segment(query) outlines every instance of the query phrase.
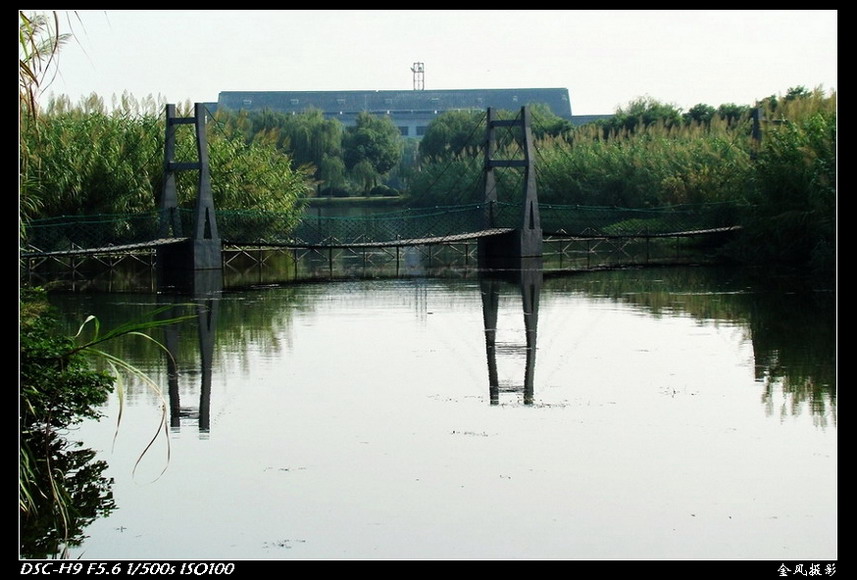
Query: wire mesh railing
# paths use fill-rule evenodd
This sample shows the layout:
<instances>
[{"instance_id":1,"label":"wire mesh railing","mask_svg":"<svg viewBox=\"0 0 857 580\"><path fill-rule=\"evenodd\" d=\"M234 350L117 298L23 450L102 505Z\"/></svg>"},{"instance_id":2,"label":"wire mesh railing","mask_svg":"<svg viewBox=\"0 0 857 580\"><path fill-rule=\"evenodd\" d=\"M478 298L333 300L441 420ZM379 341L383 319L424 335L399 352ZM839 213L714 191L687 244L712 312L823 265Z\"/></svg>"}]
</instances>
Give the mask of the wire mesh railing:
<instances>
[{"instance_id":1,"label":"wire mesh railing","mask_svg":"<svg viewBox=\"0 0 857 580\"><path fill-rule=\"evenodd\" d=\"M521 207L517 204L494 202L490 204L475 204L408 209L353 217L337 217L306 214L248 211L218 211L215 218L222 243L238 246L344 247L348 246L441 243L446 240L482 232L488 223L493 228L516 228L521 226ZM539 208L542 230L546 236L605 236L609 237L670 235L735 226L738 222L737 209L731 204L715 204L649 209L635 209L542 204ZM128 215L108 214L85 216L64 216L29 221L25 227L22 248L25 252L60 252L151 243L166 237L188 237L193 230L193 210L161 210Z\"/></svg>"},{"instance_id":2,"label":"wire mesh railing","mask_svg":"<svg viewBox=\"0 0 857 580\"><path fill-rule=\"evenodd\" d=\"M33 252L59 252L150 243L162 236L161 226L165 220L162 211L152 211L134 214L109 214L62 216L33 220L25 224L23 250ZM191 212L180 212L179 220L185 223L185 231L190 231L192 217Z\"/></svg>"},{"instance_id":3,"label":"wire mesh railing","mask_svg":"<svg viewBox=\"0 0 857 580\"><path fill-rule=\"evenodd\" d=\"M615 208L541 204L540 208L541 226L545 235L558 236L590 236L613 237L644 236L671 236L682 233L687 234L737 226L739 220L736 206L732 204L711 204L689 205L644 209Z\"/></svg>"},{"instance_id":4,"label":"wire mesh railing","mask_svg":"<svg viewBox=\"0 0 857 580\"><path fill-rule=\"evenodd\" d=\"M481 203L467 205L412 209L352 217L322 216L306 216L298 222L293 230L279 233L276 239L264 240L299 246L346 246L380 244L407 244L440 242L448 238L482 230L483 209ZM241 244L242 240L221 234L225 242Z\"/></svg>"}]
</instances>

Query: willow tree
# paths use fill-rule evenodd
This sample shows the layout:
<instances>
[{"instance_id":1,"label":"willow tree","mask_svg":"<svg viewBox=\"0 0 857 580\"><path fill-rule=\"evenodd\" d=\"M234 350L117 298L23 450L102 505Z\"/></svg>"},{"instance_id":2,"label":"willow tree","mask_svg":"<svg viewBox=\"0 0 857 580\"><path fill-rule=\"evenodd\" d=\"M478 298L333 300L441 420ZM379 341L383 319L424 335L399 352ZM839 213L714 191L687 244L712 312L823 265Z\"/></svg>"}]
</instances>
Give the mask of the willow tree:
<instances>
[{"instance_id":1,"label":"willow tree","mask_svg":"<svg viewBox=\"0 0 857 580\"><path fill-rule=\"evenodd\" d=\"M343 141L344 162L347 170L352 173L356 181L362 185L363 191L367 192L392 170L401 160L403 152L401 133L389 117L378 117L362 111L357 117L355 126L347 127Z\"/></svg>"},{"instance_id":2,"label":"willow tree","mask_svg":"<svg viewBox=\"0 0 857 580\"><path fill-rule=\"evenodd\" d=\"M344 129L344 125L336 119L325 119L322 110L312 108L298 115L288 115L282 129L283 147L298 167L305 166L311 167L312 175L320 187L340 187L344 185L344 164L341 160Z\"/></svg>"},{"instance_id":3,"label":"willow tree","mask_svg":"<svg viewBox=\"0 0 857 580\"><path fill-rule=\"evenodd\" d=\"M462 155L473 157L482 157L485 139L485 111L460 111L448 111L440 114L428 124L425 134L419 142L419 153L420 159L426 162L448 160L454 159Z\"/></svg>"}]
</instances>

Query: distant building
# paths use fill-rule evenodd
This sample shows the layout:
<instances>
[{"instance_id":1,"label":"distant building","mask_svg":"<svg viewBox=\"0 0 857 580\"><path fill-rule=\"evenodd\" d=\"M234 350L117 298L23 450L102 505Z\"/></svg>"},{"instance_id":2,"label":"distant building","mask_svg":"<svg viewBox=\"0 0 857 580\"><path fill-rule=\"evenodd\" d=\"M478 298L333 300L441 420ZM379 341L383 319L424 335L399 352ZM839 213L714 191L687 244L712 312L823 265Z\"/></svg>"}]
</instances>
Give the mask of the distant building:
<instances>
[{"instance_id":1,"label":"distant building","mask_svg":"<svg viewBox=\"0 0 857 580\"><path fill-rule=\"evenodd\" d=\"M353 91L224 91L219 93L217 107L235 111L251 111L270 110L276 112L296 114L311 109L320 109L326 118L338 118L345 126L353 126L358 114L365 111L373 115L385 115L392 119L404 137L418 138L423 136L429 123L440 114L449 111L475 111L490 108L515 111L526 105L544 104L557 116L573 122L568 89L560 88L524 88L517 89L394 90Z\"/></svg>"},{"instance_id":2,"label":"distant building","mask_svg":"<svg viewBox=\"0 0 857 580\"><path fill-rule=\"evenodd\" d=\"M578 127L589 123L593 123L598 121L610 119L615 116L612 114L599 114L595 115L577 115L572 117L572 124L576 127Z\"/></svg>"}]
</instances>

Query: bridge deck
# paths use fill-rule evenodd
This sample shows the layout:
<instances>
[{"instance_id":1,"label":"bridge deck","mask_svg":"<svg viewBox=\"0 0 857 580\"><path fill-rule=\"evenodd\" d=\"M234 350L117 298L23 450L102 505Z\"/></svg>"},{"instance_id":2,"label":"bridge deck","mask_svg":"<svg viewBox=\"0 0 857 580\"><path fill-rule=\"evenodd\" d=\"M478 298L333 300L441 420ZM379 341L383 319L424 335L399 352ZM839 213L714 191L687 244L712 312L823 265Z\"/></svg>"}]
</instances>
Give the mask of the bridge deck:
<instances>
[{"instance_id":1,"label":"bridge deck","mask_svg":"<svg viewBox=\"0 0 857 580\"><path fill-rule=\"evenodd\" d=\"M515 230L512 228L494 228L474 232L417 238L391 240L385 241L351 242L341 242L337 240L324 241L316 243L310 243L299 241L273 242L262 241L253 244L244 242L236 243L225 240L223 244L247 247L274 247L320 249L341 249L350 248L354 249L367 248L386 248L451 243L508 233Z\"/></svg>"},{"instance_id":2,"label":"bridge deck","mask_svg":"<svg viewBox=\"0 0 857 580\"><path fill-rule=\"evenodd\" d=\"M152 250L161 247L187 241L190 238L162 238L145 242L121 245L113 245L96 248L81 248L68 250L54 251L41 251L37 249L29 249L20 253L20 257L55 257L89 255L105 255L142 250Z\"/></svg>"},{"instance_id":3,"label":"bridge deck","mask_svg":"<svg viewBox=\"0 0 857 580\"><path fill-rule=\"evenodd\" d=\"M639 232L637 233L607 234L595 232L589 233L579 233L571 234L562 230L551 232L543 232L544 238L561 239L616 239L639 238L663 238L686 237L729 232L741 230L743 226L728 226L724 227L660 233Z\"/></svg>"},{"instance_id":4,"label":"bridge deck","mask_svg":"<svg viewBox=\"0 0 857 580\"><path fill-rule=\"evenodd\" d=\"M224 240L223 244L244 247L270 247L320 249L342 249L347 248L358 249L400 247L451 243L508 233L514 228L493 228L474 232L429 237L368 242L341 242L334 240L317 243L308 243L297 240L292 241L278 242L261 241L257 243L248 243L244 242L236 243ZM186 241L190 238L162 238L146 242L122 245L114 245L97 248L63 250L46 252L33 249L21 252L20 256L26 258L96 255L105 255L143 250L152 250L165 246Z\"/></svg>"},{"instance_id":5,"label":"bridge deck","mask_svg":"<svg viewBox=\"0 0 857 580\"><path fill-rule=\"evenodd\" d=\"M382 241L352 242L348 243L332 240L315 243L309 243L296 240L280 242L262 241L255 243L223 241L224 245L240 247L275 248L338 249L361 249L401 247L461 242L512 232L514 228L494 228L479 231L449 235ZM139 251L154 250L160 247L185 242L190 238L162 238L145 242L121 245L114 245L97 248L85 248L57 251L41 251L37 249L28 249L20 253L21 258L106 255ZM572 234L562 231L542 233L546 240L573 239L650 238L684 237L727 232L739 230L740 226L726 227L666 233L646 233L613 235L594 232L590 234Z\"/></svg>"}]
</instances>

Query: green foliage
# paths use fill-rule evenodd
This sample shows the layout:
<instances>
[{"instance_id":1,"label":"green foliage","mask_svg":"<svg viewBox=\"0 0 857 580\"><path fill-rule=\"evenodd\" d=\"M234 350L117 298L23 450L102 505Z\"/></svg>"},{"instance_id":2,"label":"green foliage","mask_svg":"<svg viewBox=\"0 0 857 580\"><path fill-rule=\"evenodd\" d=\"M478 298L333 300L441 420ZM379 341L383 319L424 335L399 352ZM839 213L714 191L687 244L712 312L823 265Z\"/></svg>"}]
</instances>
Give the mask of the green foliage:
<instances>
[{"instance_id":1,"label":"green foliage","mask_svg":"<svg viewBox=\"0 0 857 580\"><path fill-rule=\"evenodd\" d=\"M752 110L750 106L746 105L739 105L732 103L720 105L717 109L717 116L721 119L726 121L728 126L733 127L740 123L748 118Z\"/></svg>"},{"instance_id":2,"label":"green foliage","mask_svg":"<svg viewBox=\"0 0 857 580\"><path fill-rule=\"evenodd\" d=\"M100 460L94 460L95 452L69 442L51 430L40 430L23 434L20 440L22 480L27 482L22 491L32 492L21 504L20 535L20 557L27 559L46 559L65 556L67 547L80 545L84 538L84 529L98 517L106 516L116 508L112 492L113 480L102 476L108 464Z\"/></svg>"},{"instance_id":3,"label":"green foliage","mask_svg":"<svg viewBox=\"0 0 857 580\"><path fill-rule=\"evenodd\" d=\"M425 134L419 142L419 157L424 163L439 162L452 159L462 155L483 157L486 135L486 115L484 111L448 111L440 114L429 123ZM537 140L568 135L573 128L570 122L552 113L545 104L532 104L530 108L532 134ZM511 134L504 132L496 136L500 148L505 147L516 140L520 141L520 135ZM499 110L495 113L499 119L513 119L520 114L520 110L514 111Z\"/></svg>"},{"instance_id":4,"label":"green foliage","mask_svg":"<svg viewBox=\"0 0 857 580\"><path fill-rule=\"evenodd\" d=\"M626 108L619 108L611 118L603 123L607 134L633 133L657 124L667 128L681 126L683 122L681 111L673 105L666 104L650 97L642 97L630 102Z\"/></svg>"},{"instance_id":5,"label":"green foliage","mask_svg":"<svg viewBox=\"0 0 857 580\"><path fill-rule=\"evenodd\" d=\"M686 124L694 123L706 125L709 124L717 113L717 110L712 106L704 104L697 104L687 111L683 116L683 118Z\"/></svg>"},{"instance_id":6,"label":"green foliage","mask_svg":"<svg viewBox=\"0 0 857 580\"><path fill-rule=\"evenodd\" d=\"M376 117L366 113L359 113L355 125L347 128L343 139L344 163L347 170L357 177L356 181L361 184L364 192L368 192L374 186L398 164L402 157L401 134L393 122L387 117Z\"/></svg>"},{"instance_id":7,"label":"green foliage","mask_svg":"<svg viewBox=\"0 0 857 580\"><path fill-rule=\"evenodd\" d=\"M429 162L433 161L437 162L454 158L461 155L479 156L484 155L485 129L485 113L481 111L448 111L440 114L430 122L423 137L419 143L419 155L422 160Z\"/></svg>"},{"instance_id":8,"label":"green foliage","mask_svg":"<svg viewBox=\"0 0 857 580\"><path fill-rule=\"evenodd\" d=\"M58 432L87 418L100 417L98 407L104 403L113 389L113 377L101 372L91 370L85 356L75 349L73 341L58 334L57 324L46 306L43 291L25 289L22 293L20 319L20 361L19 409L20 445L19 497L22 529L22 546L26 546L29 557L42 557L56 553L58 544L78 538L85 518L92 517L108 499L107 482L99 478L104 465L89 463L93 455L84 451L73 451L68 443L58 436Z\"/></svg>"},{"instance_id":9,"label":"green foliage","mask_svg":"<svg viewBox=\"0 0 857 580\"><path fill-rule=\"evenodd\" d=\"M752 199L753 210L748 216L746 232L735 251L756 261L772 264L809 266L817 272L832 275L835 269L836 229L836 113L833 104L824 99L816 100L813 106L808 97L786 106L781 102L777 109L788 120L767 126L751 177L754 184Z\"/></svg>"},{"instance_id":10,"label":"green foliage","mask_svg":"<svg viewBox=\"0 0 857 580\"><path fill-rule=\"evenodd\" d=\"M554 114L547 105L539 103L528 105L531 116L531 128L534 139L539 140L551 137L558 137L570 134L573 129L571 121L562 118Z\"/></svg>"},{"instance_id":11,"label":"green foliage","mask_svg":"<svg viewBox=\"0 0 857 580\"><path fill-rule=\"evenodd\" d=\"M247 143L262 142L272 145L280 152L290 158L294 169L303 173L310 174L319 186L330 186L337 187L343 185L342 143L344 127L337 119L325 119L321 110L311 109L299 115L292 115L266 110L261 111L243 112L218 111L216 115L219 122L237 129Z\"/></svg>"},{"instance_id":12,"label":"green foliage","mask_svg":"<svg viewBox=\"0 0 857 580\"><path fill-rule=\"evenodd\" d=\"M762 100L759 132L754 136L753 107L728 104L715 108L700 103L683 115L677 108L646 98L635 100L611 121L585 125L569 131L545 132L534 138L539 201L550 204L634 208L655 208L680 205L717 204L730 223L744 225L743 233L728 249L730 255L742 262L802 266L830 274L835 271L836 161L836 94L795 87L785 97ZM484 120L475 114L440 114L420 144L420 169L410 174L408 197L412 205L446 205L482 202L482 160L477 137L484 132ZM508 180L498 182L500 200L515 201L521 184ZM501 150L508 142L500 141Z\"/></svg>"},{"instance_id":13,"label":"green foliage","mask_svg":"<svg viewBox=\"0 0 857 580\"><path fill-rule=\"evenodd\" d=\"M73 112L57 115L47 113L21 127L21 140L27 147L22 149L22 173L27 186L22 192L22 197L39 199L39 216L110 213L134 213L153 209L163 170L163 122L153 116L131 118L119 115Z\"/></svg>"},{"instance_id":14,"label":"green foliage","mask_svg":"<svg viewBox=\"0 0 857 580\"><path fill-rule=\"evenodd\" d=\"M157 208L162 185L164 152L164 120L157 103L151 100L138 103L125 94L110 114L105 113L103 103L93 95L75 108L65 99L56 100L36 119L23 120L21 126L21 205L23 223L36 218L63 215L121 214L152 211ZM207 130L209 162L215 207L219 209L252 209L300 214L303 202L314 187L309 167L295 167L291 158L260 138L247 143L233 126L211 122ZM178 173L177 184L180 206L191 208L196 197L198 173L192 171ZM184 125L185 132L177 133L177 160L197 160L196 142L189 125Z\"/></svg>"},{"instance_id":15,"label":"green foliage","mask_svg":"<svg viewBox=\"0 0 857 580\"><path fill-rule=\"evenodd\" d=\"M424 165L419 172L414 173L410 181L407 196L408 204L415 206L435 206L478 203L484 202L484 189L483 158L461 155L446 161Z\"/></svg>"},{"instance_id":16,"label":"green foliage","mask_svg":"<svg viewBox=\"0 0 857 580\"><path fill-rule=\"evenodd\" d=\"M47 304L44 289L22 289L20 302L19 417L20 440L19 507L21 514L22 550L30 557L45 557L56 553L60 544L73 545L82 539L82 530L92 519L113 507L109 481L100 476L107 464L93 461L94 453L66 440L62 435L70 427L86 419L96 419L102 416L100 409L114 389L122 402L121 376L130 374L146 381L158 394L161 390L145 374L122 359L102 350L103 345L120 337L137 336L159 345L145 331L195 317L195 315L163 317L162 313L173 310L174 305L153 309L140 320L122 323L103 333L98 320L89 316L75 338L64 336L57 320ZM162 427L166 427L166 404L162 403ZM95 370L100 360L111 372ZM93 330L85 339L82 332L91 323Z\"/></svg>"},{"instance_id":17,"label":"green foliage","mask_svg":"<svg viewBox=\"0 0 857 580\"><path fill-rule=\"evenodd\" d=\"M71 33L61 32L60 19L58 12L43 13L19 11L19 105L20 117L33 119L38 116L37 97L50 83L56 71L57 53L73 37Z\"/></svg>"},{"instance_id":18,"label":"green foliage","mask_svg":"<svg viewBox=\"0 0 857 580\"><path fill-rule=\"evenodd\" d=\"M47 427L61 429L87 418L98 418L97 407L104 403L113 388L113 378L104 373L91 370L85 357L76 348L73 340L58 334L57 323L41 300L43 293L37 290L22 290L20 330L20 407L22 431L26 432Z\"/></svg>"},{"instance_id":19,"label":"green foliage","mask_svg":"<svg viewBox=\"0 0 857 580\"><path fill-rule=\"evenodd\" d=\"M230 111L217 112L217 120L230 132L241 135L245 142L269 145L291 160L293 170L312 179L313 186L320 195L349 196L356 192L365 195L382 180L386 179L403 158L403 143L398 129L389 118L362 113L358 117L355 126L346 128L337 119L326 119L319 109L309 109L300 114L294 115L267 110L234 112Z\"/></svg>"},{"instance_id":20,"label":"green foliage","mask_svg":"<svg viewBox=\"0 0 857 580\"><path fill-rule=\"evenodd\" d=\"M743 180L750 165L749 138L738 139L725 133L695 126L671 131L658 125L640 130L631 137L605 140L591 128L577 130L572 141L560 140L543 141L538 144L539 160L537 164L540 200L547 203L614 206L630 208L655 207L665 205L694 204L742 200L746 187Z\"/></svg>"},{"instance_id":21,"label":"green foliage","mask_svg":"<svg viewBox=\"0 0 857 580\"><path fill-rule=\"evenodd\" d=\"M257 141L247 144L240 137L213 132L208 135L211 183L215 207L220 210L251 210L294 213L295 217L299 216L306 199L313 188L310 167L294 167L291 158L270 145ZM195 175L186 172L177 183L180 202L191 208L196 195ZM185 146L190 146L189 140Z\"/></svg>"},{"instance_id":22,"label":"green foliage","mask_svg":"<svg viewBox=\"0 0 857 580\"><path fill-rule=\"evenodd\" d=\"M771 95L760 101L758 105L764 108L770 113L777 112L783 107L788 107L790 103L797 101L808 100L812 100L821 94L821 89L817 88L812 91L801 85L795 87L791 87L787 90L785 95Z\"/></svg>"}]
</instances>

